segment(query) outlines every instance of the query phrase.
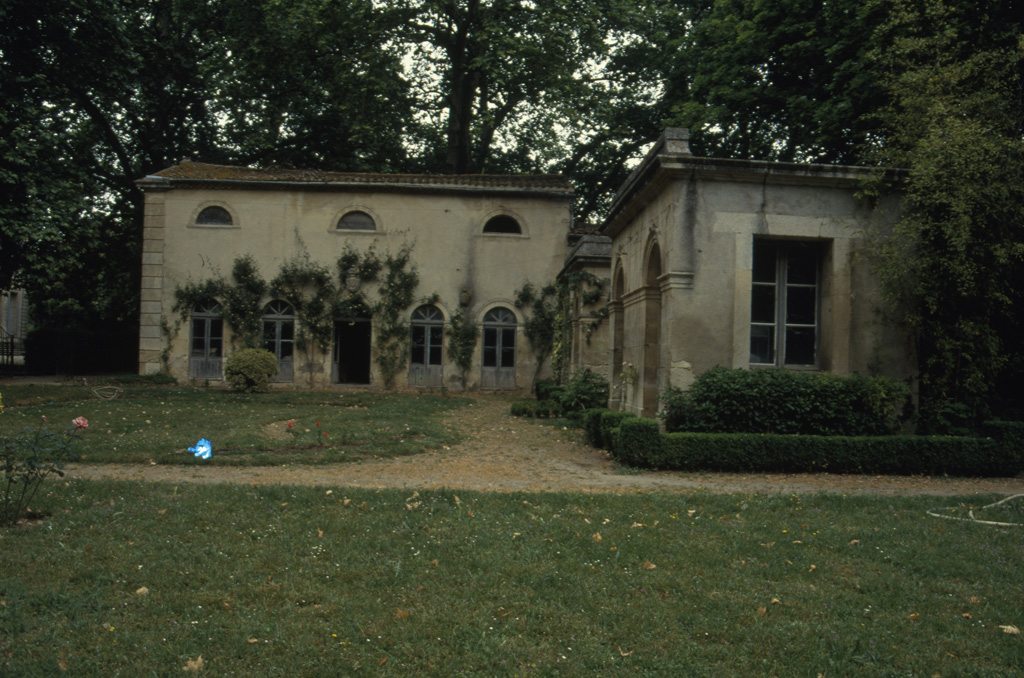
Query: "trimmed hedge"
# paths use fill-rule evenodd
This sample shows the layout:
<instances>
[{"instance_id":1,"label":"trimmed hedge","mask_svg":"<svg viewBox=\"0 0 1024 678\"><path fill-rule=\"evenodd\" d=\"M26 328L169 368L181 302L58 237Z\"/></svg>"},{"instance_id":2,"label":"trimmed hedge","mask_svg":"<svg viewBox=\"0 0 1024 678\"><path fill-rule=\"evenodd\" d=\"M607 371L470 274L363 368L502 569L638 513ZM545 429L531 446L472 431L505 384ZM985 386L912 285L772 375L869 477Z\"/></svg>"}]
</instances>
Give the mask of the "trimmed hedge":
<instances>
[{"instance_id":1,"label":"trimmed hedge","mask_svg":"<svg viewBox=\"0 0 1024 678\"><path fill-rule=\"evenodd\" d=\"M246 348L232 353L225 362L224 371L225 379L229 381L232 389L236 391L251 393L266 392L269 388L272 378L277 374L279 369L276 357L270 351L260 348Z\"/></svg>"},{"instance_id":2,"label":"trimmed hedge","mask_svg":"<svg viewBox=\"0 0 1024 678\"><path fill-rule=\"evenodd\" d=\"M666 470L737 472L817 472L906 475L1015 476L1024 470L1024 461L1019 449L998 440L966 437L884 436L860 437L753 434L660 433L656 420L636 418L621 421L612 454L620 463Z\"/></svg>"},{"instance_id":3,"label":"trimmed hedge","mask_svg":"<svg viewBox=\"0 0 1024 678\"><path fill-rule=\"evenodd\" d=\"M901 414L910 394L907 385L884 377L840 377L825 373L792 372L781 370L749 370L717 367L700 374L688 391L671 388L663 394L661 415L669 432L685 431L711 433L765 433L850 436L891 435L899 431Z\"/></svg>"}]
</instances>

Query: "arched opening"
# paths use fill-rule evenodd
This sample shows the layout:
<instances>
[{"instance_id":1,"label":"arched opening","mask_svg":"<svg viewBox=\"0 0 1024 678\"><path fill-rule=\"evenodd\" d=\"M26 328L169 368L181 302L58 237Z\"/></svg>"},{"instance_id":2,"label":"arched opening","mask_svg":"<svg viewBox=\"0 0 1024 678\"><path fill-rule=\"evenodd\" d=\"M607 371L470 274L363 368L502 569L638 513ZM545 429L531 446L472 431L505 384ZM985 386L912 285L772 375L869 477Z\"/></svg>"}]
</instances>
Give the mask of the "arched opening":
<instances>
[{"instance_id":1,"label":"arched opening","mask_svg":"<svg viewBox=\"0 0 1024 678\"><path fill-rule=\"evenodd\" d=\"M355 210L348 212L341 217L337 225L337 230L350 230L373 231L377 230L375 221L371 215L364 211Z\"/></svg>"},{"instance_id":2,"label":"arched opening","mask_svg":"<svg viewBox=\"0 0 1024 678\"><path fill-rule=\"evenodd\" d=\"M483 358L481 374L481 387L485 389L514 389L516 385L515 371L516 359L516 342L517 322L514 313L506 307L496 307L487 312L483 319Z\"/></svg>"},{"instance_id":3,"label":"arched opening","mask_svg":"<svg viewBox=\"0 0 1024 678\"><path fill-rule=\"evenodd\" d=\"M410 386L429 387L441 387L443 383L443 349L444 317L441 311L433 305L423 305L413 311L410 324L411 330L409 379Z\"/></svg>"},{"instance_id":4,"label":"arched opening","mask_svg":"<svg viewBox=\"0 0 1024 678\"><path fill-rule=\"evenodd\" d=\"M502 214L490 218L484 226L483 233L488 234L521 234L522 230L518 221L513 216Z\"/></svg>"},{"instance_id":5,"label":"arched opening","mask_svg":"<svg viewBox=\"0 0 1024 678\"><path fill-rule=\"evenodd\" d=\"M661 303L660 279L662 272L660 248L656 242L651 245L645 266L644 315L644 336L641 415L652 417L656 415L659 392L658 372L660 367Z\"/></svg>"},{"instance_id":6,"label":"arched opening","mask_svg":"<svg viewBox=\"0 0 1024 678\"><path fill-rule=\"evenodd\" d=\"M273 300L263 308L262 325L263 347L274 354L277 360L279 371L274 380L280 382L292 382L294 377L294 313L292 307L286 302L279 300Z\"/></svg>"},{"instance_id":7,"label":"arched opening","mask_svg":"<svg viewBox=\"0 0 1024 678\"><path fill-rule=\"evenodd\" d=\"M196 218L196 225L225 226L229 226L233 225L233 219L229 211L223 206L209 206L203 209Z\"/></svg>"}]
</instances>

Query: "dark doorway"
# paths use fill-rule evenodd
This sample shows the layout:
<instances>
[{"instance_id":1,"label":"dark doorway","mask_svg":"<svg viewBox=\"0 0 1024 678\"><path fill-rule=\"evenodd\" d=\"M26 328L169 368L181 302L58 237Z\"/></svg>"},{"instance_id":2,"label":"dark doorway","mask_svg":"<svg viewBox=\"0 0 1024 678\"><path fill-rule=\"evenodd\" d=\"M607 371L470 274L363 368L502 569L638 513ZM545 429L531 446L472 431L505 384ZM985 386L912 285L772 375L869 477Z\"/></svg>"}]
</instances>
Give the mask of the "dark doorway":
<instances>
[{"instance_id":1,"label":"dark doorway","mask_svg":"<svg viewBox=\"0 0 1024 678\"><path fill-rule=\"evenodd\" d=\"M372 327L370 318L349 318L335 321L332 366L332 382L344 384L369 384L371 371L371 341Z\"/></svg>"}]
</instances>

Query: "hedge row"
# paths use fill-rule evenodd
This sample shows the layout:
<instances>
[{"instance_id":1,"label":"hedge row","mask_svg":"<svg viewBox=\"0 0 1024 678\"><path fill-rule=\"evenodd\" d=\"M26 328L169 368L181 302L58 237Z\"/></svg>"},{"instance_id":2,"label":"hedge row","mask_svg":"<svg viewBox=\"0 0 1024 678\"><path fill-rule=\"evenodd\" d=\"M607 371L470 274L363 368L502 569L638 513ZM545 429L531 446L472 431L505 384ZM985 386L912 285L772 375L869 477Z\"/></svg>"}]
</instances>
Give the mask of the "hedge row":
<instances>
[{"instance_id":1,"label":"hedge row","mask_svg":"<svg viewBox=\"0 0 1024 678\"><path fill-rule=\"evenodd\" d=\"M842 436L890 435L898 433L901 425L900 417L910 395L907 385L885 377L841 376L824 373L793 372L781 370L751 370L716 367L701 374L687 391L670 387L662 396L662 416L667 430L673 432L732 433L765 433Z\"/></svg>"},{"instance_id":2,"label":"hedge row","mask_svg":"<svg viewBox=\"0 0 1024 678\"><path fill-rule=\"evenodd\" d=\"M593 410L583 416L588 442L608 450L619 462L633 466L669 470L737 472L817 472L908 475L1015 476L1024 470L1024 423L989 422L991 438L900 436L848 437L834 436L801 436L769 434L660 433L657 420L635 417L627 413Z\"/></svg>"}]
</instances>

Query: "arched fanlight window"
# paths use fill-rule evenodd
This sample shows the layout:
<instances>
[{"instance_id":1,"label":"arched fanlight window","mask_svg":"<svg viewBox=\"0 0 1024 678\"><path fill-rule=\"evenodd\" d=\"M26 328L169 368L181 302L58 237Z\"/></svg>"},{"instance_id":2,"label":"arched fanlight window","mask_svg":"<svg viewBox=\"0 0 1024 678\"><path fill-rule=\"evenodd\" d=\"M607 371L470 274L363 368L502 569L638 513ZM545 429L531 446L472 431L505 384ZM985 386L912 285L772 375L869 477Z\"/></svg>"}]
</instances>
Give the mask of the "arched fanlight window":
<instances>
[{"instance_id":1,"label":"arched fanlight window","mask_svg":"<svg viewBox=\"0 0 1024 678\"><path fill-rule=\"evenodd\" d=\"M196 225L233 226L233 219L230 213L226 208L219 206L208 206L201 211L196 219Z\"/></svg>"},{"instance_id":2,"label":"arched fanlight window","mask_svg":"<svg viewBox=\"0 0 1024 678\"><path fill-rule=\"evenodd\" d=\"M483 229L483 233L488 234L521 234L522 230L518 221L512 216L503 214L492 217L486 223Z\"/></svg>"},{"instance_id":3,"label":"arched fanlight window","mask_svg":"<svg viewBox=\"0 0 1024 678\"><path fill-rule=\"evenodd\" d=\"M337 225L337 230L351 230L372 231L376 231L376 224L372 216L364 211L355 210L348 212L341 217Z\"/></svg>"}]
</instances>

